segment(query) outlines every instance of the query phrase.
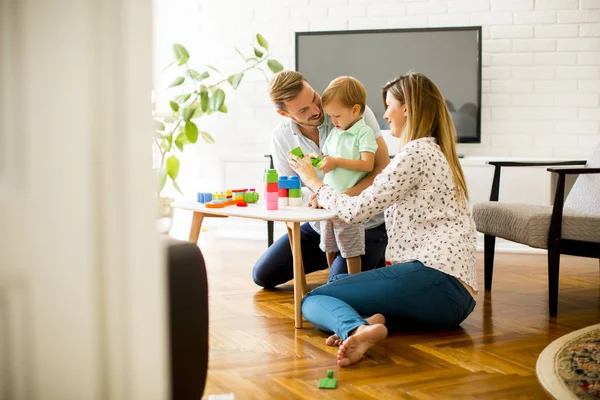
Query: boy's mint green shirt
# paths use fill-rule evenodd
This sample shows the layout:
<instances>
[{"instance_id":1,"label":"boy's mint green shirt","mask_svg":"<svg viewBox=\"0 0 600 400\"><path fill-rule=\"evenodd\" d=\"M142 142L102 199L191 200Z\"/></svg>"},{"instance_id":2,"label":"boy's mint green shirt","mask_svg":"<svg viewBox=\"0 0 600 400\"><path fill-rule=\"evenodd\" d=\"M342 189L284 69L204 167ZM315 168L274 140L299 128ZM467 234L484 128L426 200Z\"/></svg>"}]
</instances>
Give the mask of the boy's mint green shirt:
<instances>
[{"instance_id":1,"label":"boy's mint green shirt","mask_svg":"<svg viewBox=\"0 0 600 400\"><path fill-rule=\"evenodd\" d=\"M361 159L360 152L370 152L375 153L378 148L372 128L365 124L364 118L361 117L356 123L347 130L340 130L334 127L330 132L321 148L323 155L355 160ZM352 187L366 175L366 172L354 171L338 167L324 175L324 183L330 186L337 192L342 192Z\"/></svg>"}]
</instances>

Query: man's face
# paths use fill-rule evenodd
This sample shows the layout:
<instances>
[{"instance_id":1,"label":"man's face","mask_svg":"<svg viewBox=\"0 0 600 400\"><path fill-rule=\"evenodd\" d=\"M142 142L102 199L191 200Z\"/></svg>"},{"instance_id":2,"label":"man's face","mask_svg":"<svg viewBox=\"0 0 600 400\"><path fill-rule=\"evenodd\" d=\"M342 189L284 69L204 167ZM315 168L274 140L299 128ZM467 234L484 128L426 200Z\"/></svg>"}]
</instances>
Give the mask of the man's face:
<instances>
[{"instance_id":1,"label":"man's face","mask_svg":"<svg viewBox=\"0 0 600 400\"><path fill-rule=\"evenodd\" d=\"M306 82L304 82L302 90L297 97L292 100L285 103L285 110L278 110L279 114L290 118L298 124L302 126L318 126L322 124L324 120L324 115L321 104L321 99L318 93Z\"/></svg>"}]
</instances>

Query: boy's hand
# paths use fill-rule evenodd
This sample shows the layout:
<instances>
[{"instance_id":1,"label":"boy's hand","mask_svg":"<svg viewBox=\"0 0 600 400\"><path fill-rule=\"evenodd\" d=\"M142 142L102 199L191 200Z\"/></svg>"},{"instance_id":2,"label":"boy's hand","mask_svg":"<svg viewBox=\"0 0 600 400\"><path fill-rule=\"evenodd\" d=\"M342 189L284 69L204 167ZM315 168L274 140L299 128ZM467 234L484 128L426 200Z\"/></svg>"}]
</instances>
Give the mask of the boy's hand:
<instances>
[{"instance_id":1,"label":"boy's hand","mask_svg":"<svg viewBox=\"0 0 600 400\"><path fill-rule=\"evenodd\" d=\"M335 157L325 156L323 160L321 165L320 170L325 174L336 168L337 166L336 158Z\"/></svg>"}]
</instances>

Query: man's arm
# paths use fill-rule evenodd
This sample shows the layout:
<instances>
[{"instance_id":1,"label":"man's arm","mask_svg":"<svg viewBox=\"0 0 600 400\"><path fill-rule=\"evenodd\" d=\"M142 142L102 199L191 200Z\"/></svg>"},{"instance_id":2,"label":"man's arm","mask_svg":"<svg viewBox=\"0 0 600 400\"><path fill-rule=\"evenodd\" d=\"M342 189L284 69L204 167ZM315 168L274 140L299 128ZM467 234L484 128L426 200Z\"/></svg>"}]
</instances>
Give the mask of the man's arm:
<instances>
[{"instance_id":1,"label":"man's arm","mask_svg":"<svg viewBox=\"0 0 600 400\"><path fill-rule=\"evenodd\" d=\"M272 154L274 168L277 172L279 176L294 176L298 175L294 171L289 164L288 150L284 149L279 141L276 133L274 133L272 138L271 149L271 156Z\"/></svg>"},{"instance_id":2,"label":"man's arm","mask_svg":"<svg viewBox=\"0 0 600 400\"><path fill-rule=\"evenodd\" d=\"M354 186L343 193L352 196L358 196L361 192L372 184L375 178L390 162L387 145L385 141L382 136L378 136L376 140L378 147L375 154L375 164L372 172L369 173Z\"/></svg>"}]
</instances>

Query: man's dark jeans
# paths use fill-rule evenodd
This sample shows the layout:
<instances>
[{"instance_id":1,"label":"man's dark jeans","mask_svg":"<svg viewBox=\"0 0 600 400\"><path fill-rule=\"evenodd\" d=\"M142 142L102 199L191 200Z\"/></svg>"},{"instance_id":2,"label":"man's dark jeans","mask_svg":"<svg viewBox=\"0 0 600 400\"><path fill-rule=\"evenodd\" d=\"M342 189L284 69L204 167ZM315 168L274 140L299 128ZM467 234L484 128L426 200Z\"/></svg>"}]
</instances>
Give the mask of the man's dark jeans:
<instances>
[{"instance_id":1,"label":"man's dark jeans","mask_svg":"<svg viewBox=\"0 0 600 400\"><path fill-rule=\"evenodd\" d=\"M287 282L293 278L293 258L287 234L279 238L260 258L255 265L253 271L253 279L256 284L270 290L280 284ZM301 246L304 269L306 274L328 268L326 254L320 249L320 235L307 222L301 226ZM361 256L362 262L362 271L368 270L385 266L385 251L388 241L385 223L365 231L365 255ZM330 269L330 279L334 276L341 273L347 273L347 261L338 254Z\"/></svg>"}]
</instances>

